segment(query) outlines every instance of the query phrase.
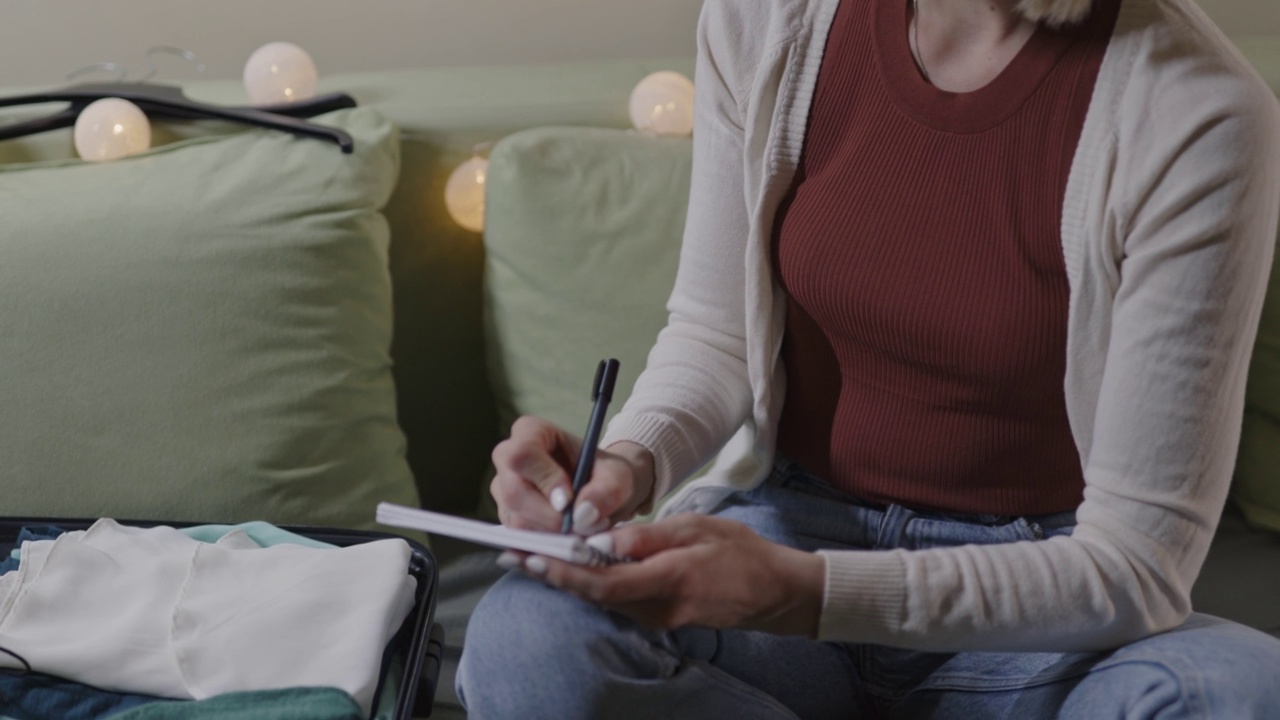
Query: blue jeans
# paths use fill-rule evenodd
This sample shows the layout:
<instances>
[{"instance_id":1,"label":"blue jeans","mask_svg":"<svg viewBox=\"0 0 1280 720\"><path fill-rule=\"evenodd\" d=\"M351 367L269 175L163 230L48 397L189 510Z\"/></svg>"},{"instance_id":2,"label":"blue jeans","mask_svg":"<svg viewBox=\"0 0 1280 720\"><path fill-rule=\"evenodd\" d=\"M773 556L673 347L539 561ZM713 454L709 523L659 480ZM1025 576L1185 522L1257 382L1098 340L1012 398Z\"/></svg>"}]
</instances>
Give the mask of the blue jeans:
<instances>
[{"instance_id":1,"label":"blue jeans","mask_svg":"<svg viewBox=\"0 0 1280 720\"><path fill-rule=\"evenodd\" d=\"M736 720L796 718L1076 718L1095 720L1114 718L1280 718L1280 640L1235 623L1197 613L1179 628L1106 653L928 653L881 646L822 642L750 631L685 628L668 632L654 631L519 574L507 574L486 594L471 618L457 680L457 691L472 718L729 718ZM961 516L916 513L898 506L872 507L859 503L783 460L765 486L729 497L713 514L745 523L766 539L807 550L827 548L909 549L1036 540L1073 531L1073 513L1033 517Z\"/></svg>"}]
</instances>

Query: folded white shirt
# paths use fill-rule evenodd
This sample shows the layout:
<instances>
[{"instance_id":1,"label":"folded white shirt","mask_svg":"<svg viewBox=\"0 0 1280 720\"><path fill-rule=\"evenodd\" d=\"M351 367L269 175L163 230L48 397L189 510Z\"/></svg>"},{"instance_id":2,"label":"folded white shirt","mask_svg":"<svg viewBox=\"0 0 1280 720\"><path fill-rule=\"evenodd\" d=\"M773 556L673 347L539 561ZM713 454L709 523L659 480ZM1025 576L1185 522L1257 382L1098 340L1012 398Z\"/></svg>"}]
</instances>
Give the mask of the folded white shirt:
<instances>
[{"instance_id":1,"label":"folded white shirt","mask_svg":"<svg viewBox=\"0 0 1280 720\"><path fill-rule=\"evenodd\" d=\"M289 545L260 548L242 533L232 533L214 545L196 541L171 528L131 528L103 518L86 531L23 544L19 569L0 577L0 644L24 657L36 670L104 689L179 699L202 699L222 693L304 686L335 686L351 694L367 715L370 711L384 649L413 606L415 581L408 573L411 550L403 540L384 540L332 550ZM0 667L22 667L14 659L0 653Z\"/></svg>"}]
</instances>

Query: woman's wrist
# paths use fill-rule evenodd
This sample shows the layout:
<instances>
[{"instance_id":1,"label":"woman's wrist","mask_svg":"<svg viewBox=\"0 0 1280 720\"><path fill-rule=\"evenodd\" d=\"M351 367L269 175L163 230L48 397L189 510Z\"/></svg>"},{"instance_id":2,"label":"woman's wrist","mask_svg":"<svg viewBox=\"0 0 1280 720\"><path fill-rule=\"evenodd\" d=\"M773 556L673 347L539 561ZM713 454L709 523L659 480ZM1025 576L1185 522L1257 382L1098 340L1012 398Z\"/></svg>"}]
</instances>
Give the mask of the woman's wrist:
<instances>
[{"instance_id":1,"label":"woman's wrist","mask_svg":"<svg viewBox=\"0 0 1280 720\"><path fill-rule=\"evenodd\" d=\"M790 598L790 605L785 612L779 632L800 635L813 639L817 639L825 595L826 573L826 561L821 554L783 547L784 560L781 564L783 581L788 590L787 594Z\"/></svg>"},{"instance_id":2,"label":"woman's wrist","mask_svg":"<svg viewBox=\"0 0 1280 720\"><path fill-rule=\"evenodd\" d=\"M636 514L644 514L651 511L654 500L654 492L656 481L655 460L651 451L643 445L629 441L619 441L608 446L605 450L625 460L631 467L633 475L633 495L631 504Z\"/></svg>"}]
</instances>

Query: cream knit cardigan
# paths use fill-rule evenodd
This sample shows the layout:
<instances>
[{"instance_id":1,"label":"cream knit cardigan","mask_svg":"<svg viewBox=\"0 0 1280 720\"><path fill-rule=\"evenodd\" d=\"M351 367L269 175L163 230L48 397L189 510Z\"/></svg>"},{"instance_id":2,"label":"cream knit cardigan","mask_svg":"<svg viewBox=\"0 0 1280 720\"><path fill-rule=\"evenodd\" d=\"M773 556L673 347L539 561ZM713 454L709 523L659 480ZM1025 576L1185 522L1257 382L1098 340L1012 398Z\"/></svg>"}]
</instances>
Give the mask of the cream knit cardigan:
<instances>
[{"instance_id":1,"label":"cream knit cardigan","mask_svg":"<svg viewBox=\"0 0 1280 720\"><path fill-rule=\"evenodd\" d=\"M1271 92L1190 0L1125 0L1097 82L1068 182L1060 234L1070 288L1065 395L1087 485L1073 535L1043 541L916 551L825 551L826 583L819 638L937 650L1090 650L1110 648L1179 625L1191 612L1189 592L1206 554L1228 491L1240 431L1246 373L1271 265L1280 199L1280 108ZM706 477L687 484L662 511L709 511L728 491L758 486L770 469L786 376L779 360L786 301L770 270L770 236L776 209L794 177L827 34L839 0L707 0L699 24L694 162L688 219L669 319L628 402L609 428L604 444L627 439L649 447L657 461L659 498L711 458L740 429Z\"/></svg>"}]
</instances>

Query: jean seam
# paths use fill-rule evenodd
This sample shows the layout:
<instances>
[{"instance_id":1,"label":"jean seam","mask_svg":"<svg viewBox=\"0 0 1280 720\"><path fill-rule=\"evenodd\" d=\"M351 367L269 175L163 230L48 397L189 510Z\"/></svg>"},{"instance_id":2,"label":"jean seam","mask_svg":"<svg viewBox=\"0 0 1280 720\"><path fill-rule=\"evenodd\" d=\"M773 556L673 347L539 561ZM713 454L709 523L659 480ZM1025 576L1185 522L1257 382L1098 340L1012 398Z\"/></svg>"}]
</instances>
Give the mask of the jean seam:
<instances>
[{"instance_id":1,"label":"jean seam","mask_svg":"<svg viewBox=\"0 0 1280 720\"><path fill-rule=\"evenodd\" d=\"M873 545L873 549L893 549L905 546L903 541L907 539L907 527L920 516L903 506L892 505L888 510L881 515Z\"/></svg>"},{"instance_id":2,"label":"jean seam","mask_svg":"<svg viewBox=\"0 0 1280 720\"><path fill-rule=\"evenodd\" d=\"M1008 541L1023 540L1037 540L1043 538L1043 530L1038 523L1026 517L1016 517L1006 523L994 525L980 525L966 522L962 520L950 520L918 515L911 520L917 528L924 528L930 531L952 527L977 528L994 533L1001 532L1009 532L1011 536Z\"/></svg>"},{"instance_id":3,"label":"jean seam","mask_svg":"<svg viewBox=\"0 0 1280 720\"><path fill-rule=\"evenodd\" d=\"M954 691L979 693L984 692L1003 692L1033 688L1096 673L1124 665L1143 665L1155 667L1170 677L1178 690L1179 697L1190 716L1207 720L1209 716L1203 701L1205 695L1198 674L1191 672L1179 672L1166 663L1148 659L1133 659L1107 662L1041 678L1023 678L1000 681L981 675L957 673L931 677L926 685L919 686L910 692L937 692ZM980 684L964 684L961 680L980 681Z\"/></svg>"},{"instance_id":4,"label":"jean seam","mask_svg":"<svg viewBox=\"0 0 1280 720\"><path fill-rule=\"evenodd\" d=\"M1084 667L1076 670L1039 677L1034 676L1028 677L997 679L982 675L958 673L950 673L940 676L935 675L929 678L926 683L914 689L913 692L946 691L985 692L1001 692L1042 686L1089 674L1094 668ZM960 682L965 680L979 681L971 684Z\"/></svg>"}]
</instances>

